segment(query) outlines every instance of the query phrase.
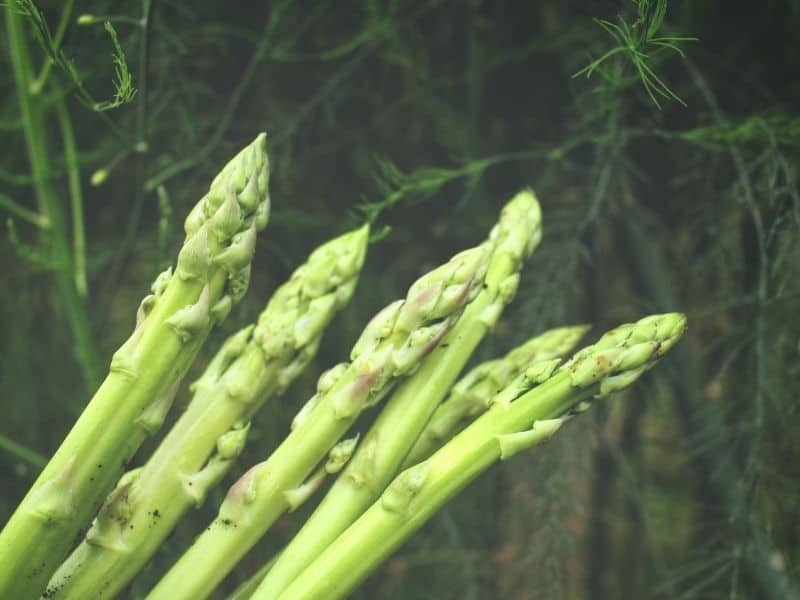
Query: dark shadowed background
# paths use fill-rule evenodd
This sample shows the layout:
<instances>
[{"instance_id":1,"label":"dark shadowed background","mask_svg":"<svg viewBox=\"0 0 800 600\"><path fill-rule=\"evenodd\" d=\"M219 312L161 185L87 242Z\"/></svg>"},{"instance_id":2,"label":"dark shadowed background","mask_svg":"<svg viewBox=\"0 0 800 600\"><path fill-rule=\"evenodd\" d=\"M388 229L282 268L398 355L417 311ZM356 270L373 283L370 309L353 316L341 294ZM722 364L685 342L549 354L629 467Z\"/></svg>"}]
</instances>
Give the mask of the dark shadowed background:
<instances>
[{"instance_id":1,"label":"dark shadowed background","mask_svg":"<svg viewBox=\"0 0 800 600\"><path fill-rule=\"evenodd\" d=\"M800 563L800 447L797 443L800 382L800 198L797 182L800 151L800 1L670 2L663 23L658 12L665 2L545 0L534 2L353 0L253 2L234 0L87 2L41 0L28 20L34 103L44 118L36 137L51 205L50 228L42 227L33 174L4 25L0 38L0 212L9 225L0 237L0 518L4 522L91 395L113 352L133 327L136 306L156 273L172 260L182 239L182 220L222 164L261 129L269 132L273 217L259 241L250 292L200 354L196 374L224 336L255 318L268 296L315 245L369 217L380 234L371 248L355 299L334 321L307 374L261 412L241 464L244 469L274 448L323 369L343 359L368 318L428 268L485 237L502 203L523 186L533 186L543 206L544 240L525 270L517 298L474 360L489 358L554 325L591 322L596 336L608 327L660 310L686 311L690 329L680 346L634 388L569 425L551 444L496 467L466 490L384 565L355 595L359 598L785 598L797 588ZM219 491L185 521L128 591L140 598L211 518L223 493ZM229 586L243 579L298 529L303 510L282 520L231 576ZM120 40L118 51L102 21L110 20ZM45 49L56 53L56 65L45 69ZM93 101L120 105L101 112Z\"/></svg>"}]
</instances>

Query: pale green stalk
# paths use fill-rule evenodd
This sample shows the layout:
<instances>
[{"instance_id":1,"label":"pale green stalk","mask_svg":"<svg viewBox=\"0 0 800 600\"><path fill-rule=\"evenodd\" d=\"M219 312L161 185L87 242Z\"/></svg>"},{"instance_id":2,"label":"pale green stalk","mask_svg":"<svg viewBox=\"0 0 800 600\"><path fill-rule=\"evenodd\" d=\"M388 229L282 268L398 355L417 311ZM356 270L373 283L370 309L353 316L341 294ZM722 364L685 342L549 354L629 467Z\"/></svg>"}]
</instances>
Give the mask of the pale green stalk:
<instances>
[{"instance_id":1,"label":"pale green stalk","mask_svg":"<svg viewBox=\"0 0 800 600\"><path fill-rule=\"evenodd\" d=\"M636 323L622 326L606 334L594 345L579 352L564 366L556 369L557 361L536 364L494 397L491 408L425 461L404 471L394 479L377 501L278 596L278 600L334 600L345 597L373 570L428 520L433 514L477 476L499 460L505 459L550 437L585 399L623 389L634 381L676 343L685 329L685 316L675 313L649 317ZM276 598L256 593L252 599Z\"/></svg>"},{"instance_id":2,"label":"pale green stalk","mask_svg":"<svg viewBox=\"0 0 800 600\"><path fill-rule=\"evenodd\" d=\"M229 338L193 387L195 394L187 409L144 466L126 474L107 500L86 537L54 575L47 589L50 598L74 599L114 597L135 575L160 546L186 511L201 504L209 489L218 483L234 463L244 445L249 420L267 399L283 391L316 354L323 332L333 317L351 298L365 257L370 229L366 226L323 244L311 254L307 262L296 270L288 281L277 290L254 326L249 326Z\"/></svg>"},{"instance_id":3,"label":"pale green stalk","mask_svg":"<svg viewBox=\"0 0 800 600\"><path fill-rule=\"evenodd\" d=\"M378 313L367 326L351 352L352 363L344 363L330 370L320 378L317 394L295 419L292 431L267 460L253 467L230 488L217 517L158 584L148 597L152 600L196 600L207 597L240 559L262 536L277 518L296 504L297 490L324 456L353 423L363 410L379 401L396 378L412 372L452 327L466 304L475 297L482 285L492 245L485 244L459 254L446 264L420 278L411 287L406 298L391 304Z\"/></svg>"},{"instance_id":4,"label":"pale green stalk","mask_svg":"<svg viewBox=\"0 0 800 600\"><path fill-rule=\"evenodd\" d=\"M489 408L491 399L503 388L532 364L563 357L570 352L591 327L584 325L554 328L533 338L508 352L505 356L479 364L454 384L447 399L440 404L405 460L402 469L407 468L425 459L470 421Z\"/></svg>"},{"instance_id":5,"label":"pale green stalk","mask_svg":"<svg viewBox=\"0 0 800 600\"><path fill-rule=\"evenodd\" d=\"M0 534L0 598L39 598L52 574L69 551L80 528L86 526L120 476L123 468L145 438L160 427L171 405L175 391L213 325L221 321L246 290L257 231L266 225L269 209L267 188L268 174L265 134L260 135L225 167L186 221L187 237L180 252L174 275L170 269L158 276L149 295L141 302L134 333L113 356L107 377Z\"/></svg>"},{"instance_id":6,"label":"pale green stalk","mask_svg":"<svg viewBox=\"0 0 800 600\"><path fill-rule=\"evenodd\" d=\"M494 246L483 288L478 296L467 307L456 325L446 336L437 350L428 357L418 371L393 393L348 465L303 527L283 551L260 587L259 594L265 598L275 597L330 543L370 506L396 474L401 463L435 410L479 343L498 320L504 308L515 294L523 261L534 249L541 239L541 214L539 204L531 190L523 190L505 205L498 221L489 235L489 240Z\"/></svg>"}]
</instances>

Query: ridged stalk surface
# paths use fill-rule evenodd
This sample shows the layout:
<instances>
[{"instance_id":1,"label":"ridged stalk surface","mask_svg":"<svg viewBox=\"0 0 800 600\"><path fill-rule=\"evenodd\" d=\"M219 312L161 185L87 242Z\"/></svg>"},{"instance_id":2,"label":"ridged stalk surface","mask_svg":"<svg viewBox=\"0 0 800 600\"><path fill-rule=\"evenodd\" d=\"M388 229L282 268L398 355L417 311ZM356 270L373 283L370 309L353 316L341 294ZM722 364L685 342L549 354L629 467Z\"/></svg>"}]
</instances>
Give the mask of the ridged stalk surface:
<instances>
[{"instance_id":1,"label":"ridged stalk surface","mask_svg":"<svg viewBox=\"0 0 800 600\"><path fill-rule=\"evenodd\" d=\"M194 396L186 410L144 466L126 474L106 501L85 539L58 570L48 586L50 597L79 600L85 598L112 598L129 582L158 548L184 513L194 505L199 506L208 492L231 468L243 448L251 417L267 399L283 391L315 355L325 328L338 310L351 299L366 253L369 231L367 226L321 245L272 297L256 323L231 336L217 353L202 376L193 384Z\"/></svg>"},{"instance_id":2,"label":"ridged stalk surface","mask_svg":"<svg viewBox=\"0 0 800 600\"><path fill-rule=\"evenodd\" d=\"M404 471L394 479L377 501L278 596L278 600L334 600L345 597L373 570L429 519L433 514L477 476L499 460L508 458L551 437L574 411L584 409L583 400L625 388L634 381L676 343L685 329L684 315L672 313L649 317L636 323L622 326L603 336L597 343L582 350L563 366L557 367L557 360L534 365L495 396L491 408L426 460Z\"/></svg>"},{"instance_id":3,"label":"ridged stalk surface","mask_svg":"<svg viewBox=\"0 0 800 600\"><path fill-rule=\"evenodd\" d=\"M405 300L399 300L380 311L367 326L351 352L351 362L334 367L320 378L318 392L296 418L291 432L267 460L252 467L230 488L216 518L151 592L148 599L195 600L207 597L240 559L264 534L276 519L296 504L297 491L316 466L365 409L380 400L390 387L394 379L412 372L454 325L465 305L474 298L482 286L492 245L486 244L456 255L451 261L420 278L411 287Z\"/></svg>"},{"instance_id":4,"label":"ridged stalk surface","mask_svg":"<svg viewBox=\"0 0 800 600\"><path fill-rule=\"evenodd\" d=\"M563 357L571 351L588 330L588 326L581 325L555 328L530 339L498 359L489 360L474 367L453 386L446 400L440 404L404 461L403 468L410 467L425 459L454 435L463 426L489 408L491 400L498 392L533 364Z\"/></svg>"},{"instance_id":5,"label":"ridged stalk surface","mask_svg":"<svg viewBox=\"0 0 800 600\"><path fill-rule=\"evenodd\" d=\"M112 357L109 374L0 534L0 598L19 600L38 598L74 542L80 528L86 526L121 475L124 467L147 436L160 427L171 405L176 389L213 325L222 320L246 290L257 231L266 226L269 210L266 137L263 133L225 166L186 221L186 236L174 273L169 269L157 277L150 294L141 301L134 333Z\"/></svg>"},{"instance_id":6,"label":"ridged stalk surface","mask_svg":"<svg viewBox=\"0 0 800 600\"><path fill-rule=\"evenodd\" d=\"M517 288L524 259L528 257L541 240L541 210L532 190L523 190L506 204L488 237L493 249L483 288L480 293L466 308L462 316L437 349L427 358L416 373L402 384L391 396L345 469L325 496L323 500L269 571L254 598L273 598L329 544L367 509L396 474L403 460L435 410L479 343L498 320L505 306L512 300Z\"/></svg>"}]
</instances>

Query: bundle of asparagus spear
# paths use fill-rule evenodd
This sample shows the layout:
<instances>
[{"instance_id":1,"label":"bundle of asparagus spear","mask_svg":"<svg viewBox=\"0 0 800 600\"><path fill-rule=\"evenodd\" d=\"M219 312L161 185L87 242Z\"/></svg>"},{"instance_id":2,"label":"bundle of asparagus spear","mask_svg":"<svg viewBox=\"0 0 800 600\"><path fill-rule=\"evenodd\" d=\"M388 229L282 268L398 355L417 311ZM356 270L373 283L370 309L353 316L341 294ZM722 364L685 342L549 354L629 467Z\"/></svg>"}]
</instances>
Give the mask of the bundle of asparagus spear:
<instances>
[{"instance_id":1,"label":"bundle of asparagus spear","mask_svg":"<svg viewBox=\"0 0 800 600\"><path fill-rule=\"evenodd\" d=\"M0 598L114 598L126 588L188 511L200 504L229 471L242 472L226 494L216 516L147 596L151 600L207 598L279 517L310 499L329 476L339 475L293 540L232 594L231 599L327 599L344 597L460 490L489 467L547 439L599 397L627 387L674 345L685 329L685 317L676 313L651 316L605 333L597 342L568 357L589 328L581 325L554 329L536 336L504 356L478 365L456 382L481 340L490 333L516 292L523 264L542 239L540 204L528 189L508 201L486 240L418 278L403 297L382 309L368 322L346 361L320 375L316 393L300 408L287 435L262 462L245 469L235 464L246 442L250 421L265 401L282 393L314 357L326 327L352 297L367 251L370 228L366 225L323 244L276 290L256 322L228 338L191 388L193 399L143 466L122 472L142 442L163 424L184 376L209 333L246 291L258 231L267 224L269 210L267 140L263 133L226 165L185 221L186 238L175 267L159 275L138 310L134 333L112 357L109 375L0 534ZM365 435L348 433L363 411L384 403Z\"/></svg>"}]
</instances>

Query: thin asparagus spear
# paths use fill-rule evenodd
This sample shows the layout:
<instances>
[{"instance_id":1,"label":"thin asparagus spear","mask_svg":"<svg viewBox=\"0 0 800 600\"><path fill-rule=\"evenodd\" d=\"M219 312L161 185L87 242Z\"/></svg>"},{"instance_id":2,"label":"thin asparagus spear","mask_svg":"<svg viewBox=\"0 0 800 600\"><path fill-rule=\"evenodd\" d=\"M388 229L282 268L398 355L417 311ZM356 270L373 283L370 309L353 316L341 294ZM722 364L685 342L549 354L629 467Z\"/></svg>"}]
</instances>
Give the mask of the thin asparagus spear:
<instances>
[{"instance_id":1,"label":"thin asparagus spear","mask_svg":"<svg viewBox=\"0 0 800 600\"><path fill-rule=\"evenodd\" d=\"M294 499L294 503L290 502L290 510L294 510L302 504L321 484L327 474L337 473L351 457L358 440L358 436L340 442L330 451L328 460L324 466L318 470L319 475L312 475L309 479L301 488L308 486L308 490L302 490L302 496ZM273 559L264 564L261 568L238 586L231 594L227 596L226 600L245 600L249 599L274 563L281 554L277 554Z\"/></svg>"},{"instance_id":2,"label":"thin asparagus spear","mask_svg":"<svg viewBox=\"0 0 800 600\"><path fill-rule=\"evenodd\" d=\"M406 299L394 302L378 313L367 326L352 350L352 363L344 363L330 370L320 378L317 394L295 419L291 433L267 460L253 467L230 488L217 517L149 594L151 600L195 600L207 597L238 561L267 530L276 519L290 508L294 489L299 487L324 455L348 429L363 410L379 401L395 378L410 373L427 354L431 352L457 320L466 303L473 299L482 285L492 245L488 243L459 254L446 264L420 278L411 286Z\"/></svg>"},{"instance_id":3,"label":"thin asparagus spear","mask_svg":"<svg viewBox=\"0 0 800 600\"><path fill-rule=\"evenodd\" d=\"M590 327L583 325L552 329L531 339L512 350L504 357L482 363L470 371L454 385L448 398L439 406L405 461L403 469L413 465L426 458L452 436L463 422L474 417L488 409L491 399L503 388L532 364L559 358L570 352ZM281 577L276 577L264 582L261 594L265 597L276 596L275 586L284 580L286 586L302 569L296 570L297 564L296 560L292 563L282 563L296 569L285 568ZM311 558L310 563L328 544L317 544L305 534L309 531L308 522L288 545L287 550L298 547L297 540L303 537L316 548L315 552L305 555ZM247 590L247 599L255 592L268 570L263 569L255 573L242 588L242 595ZM277 556L267 563L271 569L277 562ZM311 518L315 518L318 513L314 512Z\"/></svg>"},{"instance_id":4,"label":"thin asparagus spear","mask_svg":"<svg viewBox=\"0 0 800 600\"><path fill-rule=\"evenodd\" d=\"M532 364L562 357L570 352L591 327L585 325L558 327L545 332L513 349L501 358L487 361L478 365L454 384L447 399L439 405L404 462L403 470L425 459L454 435L463 425L488 409L492 398L502 389Z\"/></svg>"},{"instance_id":5,"label":"thin asparagus spear","mask_svg":"<svg viewBox=\"0 0 800 600\"><path fill-rule=\"evenodd\" d=\"M571 409L581 408L583 400L622 389L634 381L676 343L685 329L685 317L680 313L650 316L636 323L621 326L602 337L597 343L582 350L563 366L554 371L557 361L538 363L496 395L490 409L425 461L406 470L396 477L377 501L278 596L278 600L335 600L346 596L376 567L427 521L439 508L497 460L505 459L550 437L570 415ZM253 600L276 597L255 593Z\"/></svg>"},{"instance_id":6,"label":"thin asparagus spear","mask_svg":"<svg viewBox=\"0 0 800 600\"><path fill-rule=\"evenodd\" d=\"M260 135L225 166L186 220L186 237L173 274L170 268L159 276L138 310L136 330L112 358L108 376L0 534L0 597L17 600L39 598L52 574L68 552L80 528L86 525L120 476L124 466L147 435L158 429L166 416L179 383L212 327L225 318L231 307L246 291L257 232L266 225L269 211L266 135Z\"/></svg>"},{"instance_id":7,"label":"thin asparagus spear","mask_svg":"<svg viewBox=\"0 0 800 600\"><path fill-rule=\"evenodd\" d=\"M369 230L366 226L335 239L316 249L309 258L273 296L255 325L247 327L229 338L194 385L195 395L187 409L144 466L123 476L118 487L109 497L85 539L56 572L47 589L48 596L67 599L108 598L115 596L135 575L158 548L184 513L193 505L199 506L210 488L216 485L233 464L243 447L250 419L268 398L282 392L316 354L324 329L333 317L351 298L365 257Z\"/></svg>"},{"instance_id":8,"label":"thin asparagus spear","mask_svg":"<svg viewBox=\"0 0 800 600\"><path fill-rule=\"evenodd\" d=\"M495 244L482 290L443 341L441 349L426 359L418 371L393 393L345 470L325 496L323 500L270 570L260 588L263 597L274 597L330 543L368 508L396 474L400 465L434 411L478 344L499 318L504 308L515 294L523 261L535 248L541 238L541 213L539 205L532 191L524 189L506 204L488 238Z\"/></svg>"}]
</instances>

